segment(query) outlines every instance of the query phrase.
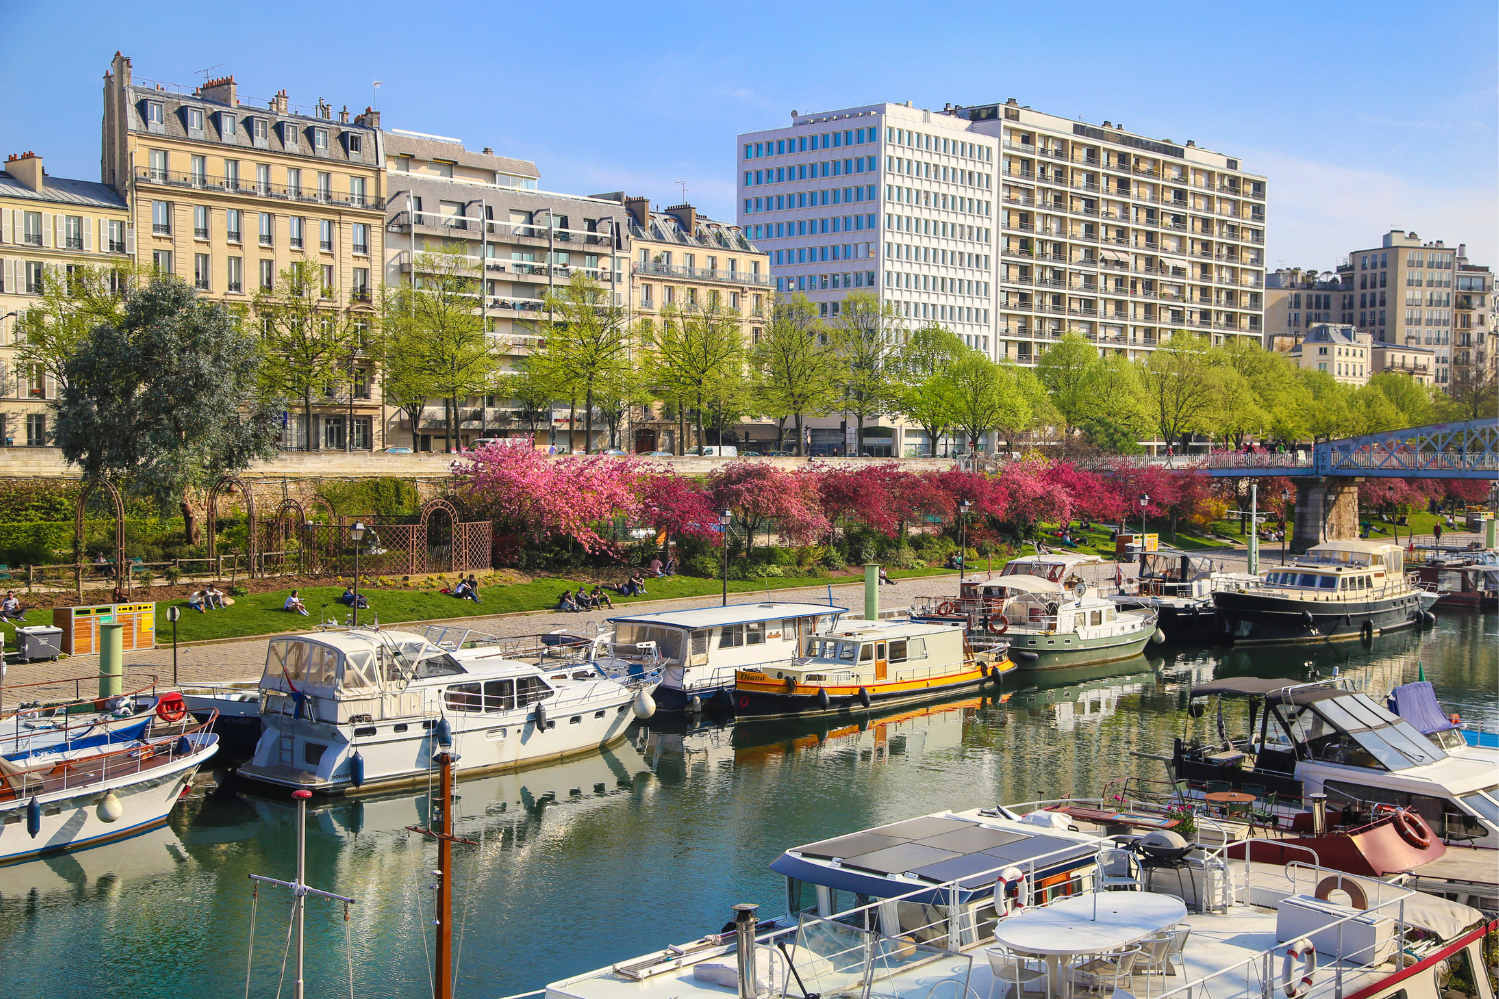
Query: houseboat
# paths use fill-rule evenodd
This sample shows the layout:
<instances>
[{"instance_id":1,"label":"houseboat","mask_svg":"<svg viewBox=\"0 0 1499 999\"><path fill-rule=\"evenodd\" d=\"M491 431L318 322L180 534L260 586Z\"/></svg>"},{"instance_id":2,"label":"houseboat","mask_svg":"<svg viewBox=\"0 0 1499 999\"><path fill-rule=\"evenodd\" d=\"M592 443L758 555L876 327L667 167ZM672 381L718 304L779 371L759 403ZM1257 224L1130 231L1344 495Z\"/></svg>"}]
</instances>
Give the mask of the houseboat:
<instances>
[{"instance_id":1,"label":"houseboat","mask_svg":"<svg viewBox=\"0 0 1499 999\"><path fill-rule=\"evenodd\" d=\"M1403 551L1397 543L1359 540L1335 540L1314 546L1288 566L1263 571L1260 584L1239 590L1221 590L1213 593L1216 611L1224 633L1236 644L1351 640L1418 625L1431 620L1429 609L1439 594L1406 578Z\"/></svg>"},{"instance_id":2,"label":"houseboat","mask_svg":"<svg viewBox=\"0 0 1499 999\"><path fill-rule=\"evenodd\" d=\"M259 689L263 730L252 761L238 768L241 776L269 785L333 795L370 792L426 782L432 757L444 750L459 754L465 776L514 768L596 751L622 739L633 717L648 717L655 710L649 694L660 680L661 668L638 664L634 674L610 675L586 657L587 644L536 641L452 641L447 649L414 632L349 629L271 639Z\"/></svg>"},{"instance_id":3,"label":"houseboat","mask_svg":"<svg viewBox=\"0 0 1499 999\"><path fill-rule=\"evenodd\" d=\"M1490 550L1470 553L1447 553L1428 556L1425 561L1412 567L1412 572L1418 582L1439 592L1436 606L1449 609L1468 609L1493 610L1499 607L1499 556Z\"/></svg>"},{"instance_id":4,"label":"houseboat","mask_svg":"<svg viewBox=\"0 0 1499 999\"><path fill-rule=\"evenodd\" d=\"M848 609L824 604L770 601L612 617L608 620L615 630L598 645L596 655L629 662L645 654L659 656L665 675L654 695L659 710L698 712L708 707L730 710L736 672L742 669L771 670L796 659L810 638L830 631Z\"/></svg>"},{"instance_id":5,"label":"houseboat","mask_svg":"<svg viewBox=\"0 0 1499 999\"><path fill-rule=\"evenodd\" d=\"M962 626L953 623L850 621L830 631L804 639L800 657L736 673L733 704L739 720L861 713L881 708L934 700L990 682L998 685L1003 675L1014 670L1014 664L1001 652L990 650L974 653L968 647Z\"/></svg>"},{"instance_id":6,"label":"houseboat","mask_svg":"<svg viewBox=\"0 0 1499 999\"><path fill-rule=\"evenodd\" d=\"M1217 590L1234 590L1258 583L1258 576L1220 571L1212 559L1173 549L1140 552L1138 576L1131 580L1119 576L1120 590L1109 597L1124 607L1151 607L1157 611L1159 628L1169 642L1202 644L1214 642L1222 637L1222 629L1217 620L1213 592Z\"/></svg>"}]
</instances>

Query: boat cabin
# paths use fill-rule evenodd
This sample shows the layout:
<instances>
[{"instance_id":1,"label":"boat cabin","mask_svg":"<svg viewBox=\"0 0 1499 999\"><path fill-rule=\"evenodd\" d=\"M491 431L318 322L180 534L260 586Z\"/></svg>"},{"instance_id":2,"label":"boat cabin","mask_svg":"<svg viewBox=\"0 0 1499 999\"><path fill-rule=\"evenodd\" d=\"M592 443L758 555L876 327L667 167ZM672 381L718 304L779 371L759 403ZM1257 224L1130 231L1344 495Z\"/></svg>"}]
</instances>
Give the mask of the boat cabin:
<instances>
[{"instance_id":1,"label":"boat cabin","mask_svg":"<svg viewBox=\"0 0 1499 999\"><path fill-rule=\"evenodd\" d=\"M1140 570L1137 583L1139 596L1185 598L1210 598L1213 587L1214 566L1210 558L1193 556L1179 550L1162 550L1154 552L1143 552L1140 556Z\"/></svg>"},{"instance_id":2,"label":"boat cabin","mask_svg":"<svg viewBox=\"0 0 1499 999\"><path fill-rule=\"evenodd\" d=\"M1330 541L1313 546L1295 560L1297 565L1318 564L1338 564L1354 567L1382 567L1390 577L1399 578L1404 574L1404 551L1398 543L1387 541L1373 541L1353 539L1343 539Z\"/></svg>"},{"instance_id":3,"label":"boat cabin","mask_svg":"<svg viewBox=\"0 0 1499 999\"><path fill-rule=\"evenodd\" d=\"M1365 567L1341 566L1316 567L1308 565L1298 565L1288 568L1267 570L1263 576L1263 585L1280 589L1337 593L1344 596L1355 596L1361 593L1371 594L1384 588L1388 578L1383 566Z\"/></svg>"},{"instance_id":4,"label":"boat cabin","mask_svg":"<svg viewBox=\"0 0 1499 999\"><path fill-rule=\"evenodd\" d=\"M1091 573L1084 572L1084 567L1105 566L1104 560L1096 555L1073 553L1048 553L1016 558L1005 564L1001 576L1026 575L1036 576L1059 584L1069 585L1078 580L1095 578L1098 570Z\"/></svg>"},{"instance_id":5,"label":"boat cabin","mask_svg":"<svg viewBox=\"0 0 1499 999\"><path fill-rule=\"evenodd\" d=\"M783 667L760 671L777 679L790 677L799 684L848 685L903 681L937 677L966 669L962 626L946 624L860 622L850 623L827 633L806 639L802 648L805 657Z\"/></svg>"}]
</instances>

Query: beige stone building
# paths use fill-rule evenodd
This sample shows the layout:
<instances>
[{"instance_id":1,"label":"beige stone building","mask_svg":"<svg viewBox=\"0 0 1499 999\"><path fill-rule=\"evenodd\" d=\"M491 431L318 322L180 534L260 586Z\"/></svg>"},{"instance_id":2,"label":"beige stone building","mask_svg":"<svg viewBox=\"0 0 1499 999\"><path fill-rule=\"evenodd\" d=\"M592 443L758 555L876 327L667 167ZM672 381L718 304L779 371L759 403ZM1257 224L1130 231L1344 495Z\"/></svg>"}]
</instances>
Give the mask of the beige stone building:
<instances>
[{"instance_id":1,"label":"beige stone building","mask_svg":"<svg viewBox=\"0 0 1499 999\"><path fill-rule=\"evenodd\" d=\"M111 187L100 183L47 176L41 156L28 152L9 156L0 175L0 443L18 446L43 446L49 442L49 406L58 394L54 377L38 367L19 365L15 357L17 319L39 300L46 272L66 274L72 267L106 265L128 261L132 252L127 204Z\"/></svg>"},{"instance_id":2,"label":"beige stone building","mask_svg":"<svg viewBox=\"0 0 1499 999\"><path fill-rule=\"evenodd\" d=\"M1323 323L1313 327L1286 352L1300 369L1326 372L1340 383L1358 386L1366 384L1372 372L1370 335L1352 326Z\"/></svg>"},{"instance_id":3,"label":"beige stone building","mask_svg":"<svg viewBox=\"0 0 1499 999\"><path fill-rule=\"evenodd\" d=\"M1373 373L1389 372L1407 374L1423 385L1435 384L1437 348L1413 344L1375 343L1371 347Z\"/></svg>"},{"instance_id":4,"label":"beige stone building","mask_svg":"<svg viewBox=\"0 0 1499 999\"><path fill-rule=\"evenodd\" d=\"M241 100L234 77L213 79L190 91L133 79L131 61L117 53L104 81L101 179L128 204L126 239L140 264L184 279L206 297L244 307L261 291L275 291L282 272L295 261L309 261L319 268L328 309L348 312L359 322L373 322L373 298L383 259L385 192L379 116L373 110L353 118L320 100L314 108L293 107L284 90L259 104ZM349 360L350 374L315 403L311 439L291 402L282 446L337 450L361 450L382 447L382 405L373 363L357 351Z\"/></svg>"},{"instance_id":5,"label":"beige stone building","mask_svg":"<svg viewBox=\"0 0 1499 999\"><path fill-rule=\"evenodd\" d=\"M1339 268L1346 294L1346 305L1342 310L1342 322L1353 323L1371 332L1374 343L1431 347L1431 382L1445 388L1450 385L1453 338L1454 297L1458 250L1439 240L1423 242L1416 233L1395 229L1385 234L1379 247L1354 251Z\"/></svg>"},{"instance_id":6,"label":"beige stone building","mask_svg":"<svg viewBox=\"0 0 1499 999\"><path fill-rule=\"evenodd\" d=\"M1287 352L1314 327L1321 324L1340 322L1343 288L1340 278L1334 273L1282 268L1266 276L1264 327L1265 331L1264 344L1267 349Z\"/></svg>"},{"instance_id":7,"label":"beige stone building","mask_svg":"<svg viewBox=\"0 0 1499 999\"><path fill-rule=\"evenodd\" d=\"M1465 244L1459 248L1454 293L1452 375L1454 386L1473 385L1494 381L1499 375L1499 331L1492 325L1494 280L1489 267L1471 264L1467 261Z\"/></svg>"}]
</instances>

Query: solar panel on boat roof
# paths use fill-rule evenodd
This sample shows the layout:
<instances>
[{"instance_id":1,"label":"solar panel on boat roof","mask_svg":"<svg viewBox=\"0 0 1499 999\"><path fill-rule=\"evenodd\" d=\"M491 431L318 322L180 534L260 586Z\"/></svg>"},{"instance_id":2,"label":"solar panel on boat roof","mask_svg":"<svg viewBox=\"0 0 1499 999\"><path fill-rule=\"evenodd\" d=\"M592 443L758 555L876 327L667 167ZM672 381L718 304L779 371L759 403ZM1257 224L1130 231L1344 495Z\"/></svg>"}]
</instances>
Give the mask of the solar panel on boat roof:
<instances>
[{"instance_id":1,"label":"solar panel on boat roof","mask_svg":"<svg viewBox=\"0 0 1499 999\"><path fill-rule=\"evenodd\" d=\"M959 856L912 870L911 873L939 882L958 881L966 889L993 882L997 876L995 872L1005 864L997 858L983 853L976 853L964 856ZM987 871L987 876L981 876Z\"/></svg>"},{"instance_id":2,"label":"solar panel on boat roof","mask_svg":"<svg viewBox=\"0 0 1499 999\"><path fill-rule=\"evenodd\" d=\"M1027 838L1024 834L982 827L974 825L969 825L965 828L917 840L922 845L963 853L972 853L1000 847L1021 839Z\"/></svg>"},{"instance_id":3,"label":"solar panel on boat roof","mask_svg":"<svg viewBox=\"0 0 1499 999\"><path fill-rule=\"evenodd\" d=\"M875 830L876 834L913 840L919 840L944 833L973 827L973 823L930 816L923 816L879 827Z\"/></svg>"},{"instance_id":4,"label":"solar panel on boat roof","mask_svg":"<svg viewBox=\"0 0 1499 999\"><path fill-rule=\"evenodd\" d=\"M1070 846L1083 848L1088 845L1057 838L1042 836L1037 836L983 851L984 855L1004 861L1016 862L1049 854Z\"/></svg>"},{"instance_id":5,"label":"solar panel on boat roof","mask_svg":"<svg viewBox=\"0 0 1499 999\"><path fill-rule=\"evenodd\" d=\"M867 870L888 874L898 874L941 861L961 856L955 853L912 843L905 843L865 854L844 859L845 866L854 866Z\"/></svg>"},{"instance_id":6,"label":"solar panel on boat roof","mask_svg":"<svg viewBox=\"0 0 1499 999\"><path fill-rule=\"evenodd\" d=\"M799 851L805 856L832 858L846 858L874 852L890 847L903 845L905 840L891 836L887 836L866 832L860 832L822 841L802 847Z\"/></svg>"}]
</instances>

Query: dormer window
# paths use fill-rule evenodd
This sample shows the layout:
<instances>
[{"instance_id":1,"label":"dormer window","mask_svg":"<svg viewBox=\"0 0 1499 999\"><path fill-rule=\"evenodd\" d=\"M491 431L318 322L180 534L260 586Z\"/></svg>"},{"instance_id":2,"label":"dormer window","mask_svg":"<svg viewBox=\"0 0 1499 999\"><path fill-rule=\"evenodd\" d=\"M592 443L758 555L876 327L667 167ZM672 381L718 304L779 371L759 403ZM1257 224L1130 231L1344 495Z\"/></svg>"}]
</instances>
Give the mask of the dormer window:
<instances>
[{"instance_id":1,"label":"dormer window","mask_svg":"<svg viewBox=\"0 0 1499 999\"><path fill-rule=\"evenodd\" d=\"M164 106L161 102L147 101L145 107L145 118L148 131L161 133L165 131L165 119Z\"/></svg>"},{"instance_id":2,"label":"dormer window","mask_svg":"<svg viewBox=\"0 0 1499 999\"><path fill-rule=\"evenodd\" d=\"M232 112L218 112L218 125L220 132L221 139L225 141L233 141L237 135L237 130L236 121Z\"/></svg>"},{"instance_id":3,"label":"dormer window","mask_svg":"<svg viewBox=\"0 0 1499 999\"><path fill-rule=\"evenodd\" d=\"M186 125L190 136L201 138L204 127L204 113L200 108L184 108Z\"/></svg>"},{"instance_id":4,"label":"dormer window","mask_svg":"<svg viewBox=\"0 0 1499 999\"><path fill-rule=\"evenodd\" d=\"M258 148L269 148L269 126L267 120L262 118L250 118L252 144Z\"/></svg>"},{"instance_id":5,"label":"dormer window","mask_svg":"<svg viewBox=\"0 0 1499 999\"><path fill-rule=\"evenodd\" d=\"M318 155L327 155L328 149L328 130L325 128L314 128L312 131L314 152Z\"/></svg>"},{"instance_id":6,"label":"dormer window","mask_svg":"<svg viewBox=\"0 0 1499 999\"><path fill-rule=\"evenodd\" d=\"M297 151L299 146L298 131L296 124L291 122L281 122L280 126L281 138L284 148L289 151Z\"/></svg>"},{"instance_id":7,"label":"dormer window","mask_svg":"<svg viewBox=\"0 0 1499 999\"><path fill-rule=\"evenodd\" d=\"M349 132L345 134L348 153L352 156L362 154L362 136L357 133Z\"/></svg>"}]
</instances>

